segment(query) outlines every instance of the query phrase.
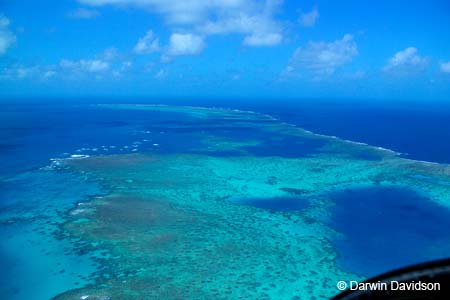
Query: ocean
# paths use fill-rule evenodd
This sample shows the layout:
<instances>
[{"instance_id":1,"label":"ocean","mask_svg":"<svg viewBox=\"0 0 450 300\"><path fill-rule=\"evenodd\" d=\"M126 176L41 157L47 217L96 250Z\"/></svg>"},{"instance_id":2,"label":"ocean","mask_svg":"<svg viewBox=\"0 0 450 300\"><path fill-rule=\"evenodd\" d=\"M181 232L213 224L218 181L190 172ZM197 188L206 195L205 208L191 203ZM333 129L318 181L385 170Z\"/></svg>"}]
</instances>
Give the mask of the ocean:
<instances>
[{"instance_id":1,"label":"ocean","mask_svg":"<svg viewBox=\"0 0 450 300\"><path fill-rule=\"evenodd\" d=\"M242 153L224 147L208 152L193 134L215 135L221 138L233 138L237 144L258 139L260 143L241 146L244 152L253 157L277 156L288 159L308 156L324 145L322 140L300 140L294 136L285 136L275 140L255 127L214 127L216 120L195 124L178 111L163 112L140 110L105 109L88 103L78 104L62 99L59 103L24 101L17 103L3 103L0 116L0 232L2 239L0 246L0 291L3 299L48 299L62 292L95 283L96 274L101 271L102 254L78 252L80 240L66 239L61 226L66 222L65 214L81 202L107 193L101 181L91 180L83 174L63 173L55 176L47 171L53 160L81 156L115 155L148 152L158 155L171 155L183 153L214 156L219 158L240 157ZM408 159L446 164L450 161L450 108L436 103L397 103L366 101L316 100L279 102L278 101L210 101L168 102L177 104L249 110L269 115L312 132L393 150ZM431 242L448 240L443 237L448 224L436 231L436 222L427 223L420 233L406 238L403 250L416 246L418 250L406 257L397 252L382 264L370 265L365 264L366 257L379 257L383 251L393 251L396 246L385 243L408 231L416 221L406 217L406 222L399 226L398 234L374 236L384 242L385 248L373 250L376 240L366 245L357 239L365 228L356 229L342 220L357 219L364 211L391 210L392 206L378 203L376 198L401 199L395 208L412 207L413 217L425 214L440 223L448 217L446 212L439 212L438 206L417 204L424 199L410 191L401 191L395 188L378 191L365 191L363 187L352 192L330 192L330 198L340 205L334 211L335 218L325 222L336 230L346 233L349 241L336 241L335 247L346 254L340 258L341 265L355 273L368 276L413 262L418 262L427 258L420 250ZM240 204L278 211L303 211L308 204L298 202L291 196L273 196L270 201L261 202L261 195L251 196ZM382 232L389 233L395 226L398 215L392 214ZM353 202L362 198L368 198L367 203L348 211ZM436 232L436 238L426 236L428 232ZM367 218L371 222L377 219L376 214ZM431 257L441 257L438 251Z\"/></svg>"}]
</instances>

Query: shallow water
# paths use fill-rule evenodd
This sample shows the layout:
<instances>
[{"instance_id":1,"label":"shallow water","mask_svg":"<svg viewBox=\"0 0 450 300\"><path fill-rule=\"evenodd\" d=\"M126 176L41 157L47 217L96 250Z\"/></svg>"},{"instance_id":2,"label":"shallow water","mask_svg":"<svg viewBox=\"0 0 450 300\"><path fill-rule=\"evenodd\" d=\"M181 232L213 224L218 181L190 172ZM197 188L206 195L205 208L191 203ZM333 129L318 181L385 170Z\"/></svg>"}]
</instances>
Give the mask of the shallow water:
<instances>
[{"instance_id":1,"label":"shallow water","mask_svg":"<svg viewBox=\"0 0 450 300\"><path fill-rule=\"evenodd\" d=\"M86 254L77 253L73 239L64 239L64 235L59 226L65 221L64 214L78 201L84 200L88 197L103 192L95 182L86 182L85 178L76 174L64 173L55 174L53 171L35 170L16 176L3 183L0 192L0 234L1 238L0 249L0 288L2 299L20 300L25 299L48 299L68 289L80 287L92 282L91 274L100 266Z\"/></svg>"},{"instance_id":2,"label":"shallow water","mask_svg":"<svg viewBox=\"0 0 450 300\"><path fill-rule=\"evenodd\" d=\"M268 210L275 211L300 211L308 206L308 200L297 197L281 196L270 198L232 198L229 200L236 204L247 205Z\"/></svg>"}]
</instances>

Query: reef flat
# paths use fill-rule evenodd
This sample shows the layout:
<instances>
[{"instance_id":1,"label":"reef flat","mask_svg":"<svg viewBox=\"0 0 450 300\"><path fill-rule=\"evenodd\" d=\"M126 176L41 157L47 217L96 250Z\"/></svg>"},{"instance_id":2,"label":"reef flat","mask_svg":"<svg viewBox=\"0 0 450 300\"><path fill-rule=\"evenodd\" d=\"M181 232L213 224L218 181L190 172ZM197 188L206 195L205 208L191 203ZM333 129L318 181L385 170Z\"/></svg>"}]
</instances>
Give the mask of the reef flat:
<instances>
[{"instance_id":1,"label":"reef flat","mask_svg":"<svg viewBox=\"0 0 450 300\"><path fill-rule=\"evenodd\" d=\"M79 251L86 253L101 253L94 258L101 267L95 274L95 283L60 294L55 299L327 299L338 293L336 283L340 280L361 280L379 271L376 266L387 259L378 252L363 256L361 245L369 244L373 246L386 244L383 232L394 231L414 223L411 217L403 227L404 217L412 214L418 223L427 220L427 227L409 226L411 236L387 235L396 239L383 248L384 255L406 253L413 243L419 249L400 263L404 264L447 256L450 246L450 196L450 166L407 160L388 150L312 133L262 114L232 110L166 106L128 105L109 105L101 107L110 109L179 113L178 119L165 122L149 120L146 129L170 137L154 143L154 147L126 154L98 155L87 157L55 160L52 167L55 172L81 174L101 184L106 193L80 202L68 212L60 228L65 236L82 241ZM399 194L372 201L364 208L366 198L379 189L395 189ZM381 230L355 233L350 229L365 224ZM408 194L400 203L401 207L387 205L403 195ZM399 267L390 259L383 267L388 268ZM385 215L389 216L389 226L382 226ZM370 210L370 218L363 217ZM435 218L437 211L442 214Z\"/></svg>"}]
</instances>

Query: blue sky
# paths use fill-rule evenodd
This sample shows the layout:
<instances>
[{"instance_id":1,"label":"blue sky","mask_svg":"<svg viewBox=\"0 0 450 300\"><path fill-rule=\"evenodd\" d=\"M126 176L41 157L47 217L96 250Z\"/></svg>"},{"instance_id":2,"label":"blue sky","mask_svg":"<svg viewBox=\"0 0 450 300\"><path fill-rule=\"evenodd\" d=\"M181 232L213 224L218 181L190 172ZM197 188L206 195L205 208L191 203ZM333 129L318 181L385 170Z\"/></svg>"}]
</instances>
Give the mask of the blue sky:
<instances>
[{"instance_id":1,"label":"blue sky","mask_svg":"<svg viewBox=\"0 0 450 300\"><path fill-rule=\"evenodd\" d=\"M147 97L151 99L176 98L326 98L450 100L450 1L357 1L201 0L170 1L166 0L70 0L51 1L3 0L0 5L0 97Z\"/></svg>"}]
</instances>

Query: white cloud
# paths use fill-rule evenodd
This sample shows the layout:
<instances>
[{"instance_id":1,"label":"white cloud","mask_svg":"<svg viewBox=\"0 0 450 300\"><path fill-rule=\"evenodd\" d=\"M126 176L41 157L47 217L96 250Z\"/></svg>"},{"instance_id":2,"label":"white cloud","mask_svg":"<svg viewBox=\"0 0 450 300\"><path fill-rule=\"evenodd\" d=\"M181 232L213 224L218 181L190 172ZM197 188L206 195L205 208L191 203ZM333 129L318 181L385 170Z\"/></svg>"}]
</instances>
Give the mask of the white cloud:
<instances>
[{"instance_id":1,"label":"white cloud","mask_svg":"<svg viewBox=\"0 0 450 300\"><path fill-rule=\"evenodd\" d=\"M97 75L105 73L110 70L110 66L107 62L99 60L80 60L76 61L64 59L57 65L41 65L43 66L35 65L29 66L18 64L11 64L0 69L0 79L5 80L22 80L26 79L41 80L49 80L55 78L81 78L87 74Z\"/></svg>"},{"instance_id":2,"label":"white cloud","mask_svg":"<svg viewBox=\"0 0 450 300\"><path fill-rule=\"evenodd\" d=\"M316 7L312 9L312 11L306 13L302 13L299 20L300 24L304 27L313 27L319 17L319 13L317 8Z\"/></svg>"},{"instance_id":3,"label":"white cloud","mask_svg":"<svg viewBox=\"0 0 450 300\"><path fill-rule=\"evenodd\" d=\"M129 71L133 66L133 62L126 56L119 52L117 48L113 47L109 47L92 58L88 59L71 60L67 59L62 59L57 67L58 75L60 75L64 78L91 78L95 75L97 79L107 78L108 74L115 78L120 78L124 73Z\"/></svg>"},{"instance_id":4,"label":"white cloud","mask_svg":"<svg viewBox=\"0 0 450 300\"><path fill-rule=\"evenodd\" d=\"M309 42L306 47L297 48L292 56L289 64L283 73L294 73L300 70L306 70L312 72L317 76L330 75L334 73L336 69L345 64L350 62L354 56L358 54L357 46L352 35L346 34L343 38L329 43L321 42Z\"/></svg>"},{"instance_id":5,"label":"white cloud","mask_svg":"<svg viewBox=\"0 0 450 300\"><path fill-rule=\"evenodd\" d=\"M204 41L202 37L197 35L188 33L186 34L177 33L173 33L170 37L169 45L167 51L167 55L171 56L188 55L194 55L198 54L202 51L205 46Z\"/></svg>"},{"instance_id":6,"label":"white cloud","mask_svg":"<svg viewBox=\"0 0 450 300\"><path fill-rule=\"evenodd\" d=\"M50 79L52 77L56 75L56 71L54 70L54 66L27 66L20 64L10 64L0 69L0 80L23 80L27 79L36 78L44 80Z\"/></svg>"},{"instance_id":7,"label":"white cloud","mask_svg":"<svg viewBox=\"0 0 450 300\"><path fill-rule=\"evenodd\" d=\"M88 9L84 8L80 8L68 13L69 17L76 19L93 19L99 16L101 14L96 10Z\"/></svg>"},{"instance_id":8,"label":"white cloud","mask_svg":"<svg viewBox=\"0 0 450 300\"><path fill-rule=\"evenodd\" d=\"M257 3L257 1L240 0L211 0L207 1L203 0L189 0L179 1L157 0L79 0L80 3L95 6L113 5L122 6L132 6L142 8L152 12L162 14L168 23L180 25L181 24L196 24L200 23L206 19L210 13L218 14L225 13L231 10L241 10L250 7L253 3Z\"/></svg>"},{"instance_id":9,"label":"white cloud","mask_svg":"<svg viewBox=\"0 0 450 300\"><path fill-rule=\"evenodd\" d=\"M115 47L110 47L96 55L91 59L81 59L77 60L63 59L56 65L26 65L10 63L0 68L0 79L5 80L34 79L32 80L49 80L54 78L61 79L90 79L94 78L98 79L107 78L120 78L124 73L129 71L133 66L133 62L122 56Z\"/></svg>"},{"instance_id":10,"label":"white cloud","mask_svg":"<svg viewBox=\"0 0 450 300\"><path fill-rule=\"evenodd\" d=\"M440 64L440 68L441 72L446 73L450 73L450 61L446 62L444 62Z\"/></svg>"},{"instance_id":11,"label":"white cloud","mask_svg":"<svg viewBox=\"0 0 450 300\"><path fill-rule=\"evenodd\" d=\"M24 79L34 73L35 69L34 67L27 67L20 65L12 65L14 66L3 67L0 73L0 78L3 79L10 79L8 80L15 79Z\"/></svg>"},{"instance_id":12,"label":"white cloud","mask_svg":"<svg viewBox=\"0 0 450 300\"><path fill-rule=\"evenodd\" d=\"M274 16L283 0L189 0L179 1L157 0L79 0L80 3L96 6L110 5L123 6L132 6L144 9L150 12L162 15L165 21L177 31L182 27L189 32L200 35L205 36L217 34L244 34L244 44L248 46L271 46L282 41L282 28L279 22L275 20Z\"/></svg>"},{"instance_id":13,"label":"white cloud","mask_svg":"<svg viewBox=\"0 0 450 300\"><path fill-rule=\"evenodd\" d=\"M111 65L107 62L99 59L87 60L82 59L77 61L62 59L59 65L62 69L70 70L76 72L84 72L97 73L107 71Z\"/></svg>"},{"instance_id":14,"label":"white cloud","mask_svg":"<svg viewBox=\"0 0 450 300\"><path fill-rule=\"evenodd\" d=\"M7 50L16 40L16 36L10 31L9 26L10 23L9 19L4 16L4 15L0 14L0 55L3 55Z\"/></svg>"},{"instance_id":15,"label":"white cloud","mask_svg":"<svg viewBox=\"0 0 450 300\"><path fill-rule=\"evenodd\" d=\"M146 54L160 51L159 39L154 37L153 33L150 29L145 35L145 36L139 39L133 50L135 53L142 54Z\"/></svg>"},{"instance_id":16,"label":"white cloud","mask_svg":"<svg viewBox=\"0 0 450 300\"><path fill-rule=\"evenodd\" d=\"M279 44L282 41L283 37L281 33L281 26L270 17L270 15L265 14L251 15L242 13L234 16L230 16L221 20L209 21L201 25L197 30L207 35L222 34L239 33L245 35L243 44L247 46L271 46Z\"/></svg>"},{"instance_id":17,"label":"white cloud","mask_svg":"<svg viewBox=\"0 0 450 300\"><path fill-rule=\"evenodd\" d=\"M402 72L406 72L408 73L416 71L422 71L428 64L427 58L423 57L418 54L418 50L414 47L409 47L401 51L399 51L391 58L390 58L388 62L384 68L385 71Z\"/></svg>"}]
</instances>

